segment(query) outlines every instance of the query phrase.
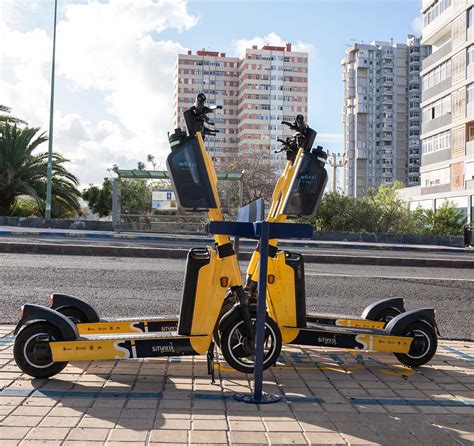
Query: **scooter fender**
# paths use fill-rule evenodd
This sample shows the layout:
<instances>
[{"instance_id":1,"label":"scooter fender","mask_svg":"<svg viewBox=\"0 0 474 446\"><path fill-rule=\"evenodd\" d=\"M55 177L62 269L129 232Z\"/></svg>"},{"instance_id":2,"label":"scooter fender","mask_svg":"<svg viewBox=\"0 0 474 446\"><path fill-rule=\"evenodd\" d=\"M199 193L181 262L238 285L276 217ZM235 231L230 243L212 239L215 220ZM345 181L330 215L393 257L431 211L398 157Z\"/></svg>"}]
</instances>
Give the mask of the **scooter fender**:
<instances>
[{"instance_id":1,"label":"scooter fender","mask_svg":"<svg viewBox=\"0 0 474 446\"><path fill-rule=\"evenodd\" d=\"M75 325L66 317L56 311L46 307L32 304L26 304L22 306L22 316L14 331L15 336L22 328L35 322L39 322L43 321L49 323L58 329L61 333L64 341L71 341L79 339L79 334Z\"/></svg>"},{"instance_id":2,"label":"scooter fender","mask_svg":"<svg viewBox=\"0 0 474 446\"><path fill-rule=\"evenodd\" d=\"M421 321L429 324L437 330L437 327L435 319L435 313L434 309L430 308L424 308L420 309L417 309L405 312L391 319L384 329L387 334L396 336L399 335L403 335L407 326L414 322Z\"/></svg>"},{"instance_id":3,"label":"scooter fender","mask_svg":"<svg viewBox=\"0 0 474 446\"><path fill-rule=\"evenodd\" d=\"M233 323L238 320L242 319L242 318L238 303L233 308L226 313L220 320L218 328L220 332L224 331ZM256 315L257 309L257 305L253 303L249 305L250 314L252 317Z\"/></svg>"},{"instance_id":4,"label":"scooter fender","mask_svg":"<svg viewBox=\"0 0 474 446\"><path fill-rule=\"evenodd\" d=\"M95 323L100 321L99 316L96 311L89 303L78 297L68 295L59 293L53 293L50 298L50 306L52 309L60 311L61 309L70 307L81 311L85 315L87 319L86 323Z\"/></svg>"},{"instance_id":5,"label":"scooter fender","mask_svg":"<svg viewBox=\"0 0 474 446\"><path fill-rule=\"evenodd\" d=\"M405 312L404 303L404 299L401 297L392 297L388 298L382 299L371 304L365 308L361 315L361 319L371 320L375 320L376 316L383 310L391 308L397 310L401 313Z\"/></svg>"}]
</instances>

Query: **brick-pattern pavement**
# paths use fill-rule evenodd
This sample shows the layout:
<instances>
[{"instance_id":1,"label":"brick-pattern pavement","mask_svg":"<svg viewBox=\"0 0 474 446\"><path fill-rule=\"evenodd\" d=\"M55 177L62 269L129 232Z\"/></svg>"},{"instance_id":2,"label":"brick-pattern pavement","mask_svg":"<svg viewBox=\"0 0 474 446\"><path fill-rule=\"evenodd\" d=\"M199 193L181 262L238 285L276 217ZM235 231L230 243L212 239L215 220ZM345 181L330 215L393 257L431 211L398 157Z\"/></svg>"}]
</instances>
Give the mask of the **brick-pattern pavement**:
<instances>
[{"instance_id":1,"label":"brick-pattern pavement","mask_svg":"<svg viewBox=\"0 0 474 446\"><path fill-rule=\"evenodd\" d=\"M343 350L285 346L280 364L265 373L264 389L282 396L284 400L276 404L256 406L238 402L231 397L235 392L249 392L252 377L233 372L225 363L216 366L217 384L210 384L205 357L191 357L148 360L109 361L71 364L52 380L33 380L21 373L14 363L10 337L5 337L12 327L2 326L0 332L0 445L76 445L241 444L318 444L445 445L474 444L474 343L440 341L438 353L430 365L414 371L401 366L392 355L359 353Z\"/></svg>"}]
</instances>

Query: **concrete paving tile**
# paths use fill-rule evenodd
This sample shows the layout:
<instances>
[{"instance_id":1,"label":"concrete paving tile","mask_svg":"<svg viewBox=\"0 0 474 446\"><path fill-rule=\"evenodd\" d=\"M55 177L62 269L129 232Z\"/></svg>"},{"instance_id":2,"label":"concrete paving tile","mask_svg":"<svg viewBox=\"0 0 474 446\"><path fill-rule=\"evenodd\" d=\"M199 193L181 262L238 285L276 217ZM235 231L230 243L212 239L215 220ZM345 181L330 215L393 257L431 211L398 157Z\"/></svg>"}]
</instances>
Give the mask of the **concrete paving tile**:
<instances>
[{"instance_id":1,"label":"concrete paving tile","mask_svg":"<svg viewBox=\"0 0 474 446\"><path fill-rule=\"evenodd\" d=\"M117 427L139 430L151 430L154 426L154 418L120 418L117 422Z\"/></svg>"},{"instance_id":2,"label":"concrete paving tile","mask_svg":"<svg viewBox=\"0 0 474 446\"><path fill-rule=\"evenodd\" d=\"M38 425L44 417L38 416L16 416L12 415L7 417L1 421L1 426L14 426L33 427Z\"/></svg>"},{"instance_id":3,"label":"concrete paving tile","mask_svg":"<svg viewBox=\"0 0 474 446\"><path fill-rule=\"evenodd\" d=\"M190 432L190 444L200 444L204 443L211 444L228 444L227 436L227 432L221 431L213 431L198 430Z\"/></svg>"},{"instance_id":4,"label":"concrete paving tile","mask_svg":"<svg viewBox=\"0 0 474 446\"><path fill-rule=\"evenodd\" d=\"M268 432L302 432L302 428L298 422L294 421L266 421L265 419L264 423L266 428Z\"/></svg>"},{"instance_id":5,"label":"concrete paving tile","mask_svg":"<svg viewBox=\"0 0 474 446\"><path fill-rule=\"evenodd\" d=\"M171 430L162 429L158 430L152 430L149 438L150 444L159 443L157 442L164 443L187 443L188 437L189 434L187 430Z\"/></svg>"},{"instance_id":6,"label":"concrete paving tile","mask_svg":"<svg viewBox=\"0 0 474 446\"><path fill-rule=\"evenodd\" d=\"M26 434L30 431L30 427L7 426L0 426L0 439L5 440L20 440L24 438Z\"/></svg>"},{"instance_id":7,"label":"concrete paving tile","mask_svg":"<svg viewBox=\"0 0 474 446\"><path fill-rule=\"evenodd\" d=\"M82 417L60 417L48 416L44 418L38 427L74 427L78 425Z\"/></svg>"},{"instance_id":8,"label":"concrete paving tile","mask_svg":"<svg viewBox=\"0 0 474 446\"><path fill-rule=\"evenodd\" d=\"M231 431L236 431L257 432L261 432L265 431L265 426L263 422L259 420L229 420L229 426Z\"/></svg>"},{"instance_id":9,"label":"concrete paving tile","mask_svg":"<svg viewBox=\"0 0 474 446\"><path fill-rule=\"evenodd\" d=\"M283 444L290 445L288 444L297 445L304 445L308 444L308 442L302 433L296 432L269 432L267 435L271 444Z\"/></svg>"},{"instance_id":10,"label":"concrete paving tile","mask_svg":"<svg viewBox=\"0 0 474 446\"><path fill-rule=\"evenodd\" d=\"M44 416L48 414L51 410L51 408L49 407L37 406L19 406L12 414L12 415L19 416Z\"/></svg>"},{"instance_id":11,"label":"concrete paving tile","mask_svg":"<svg viewBox=\"0 0 474 446\"><path fill-rule=\"evenodd\" d=\"M263 445L267 445L268 443L265 433L261 432L251 432L235 431L231 431L229 434L230 441L232 445L242 444Z\"/></svg>"},{"instance_id":12,"label":"concrete paving tile","mask_svg":"<svg viewBox=\"0 0 474 446\"><path fill-rule=\"evenodd\" d=\"M109 429L99 428L86 428L78 427L71 430L69 435L67 439L69 440L90 441L105 441L109 433Z\"/></svg>"},{"instance_id":13,"label":"concrete paving tile","mask_svg":"<svg viewBox=\"0 0 474 446\"><path fill-rule=\"evenodd\" d=\"M104 419L87 416L80 421L78 428L94 428L113 429L117 423L117 418L109 419Z\"/></svg>"},{"instance_id":14,"label":"concrete paving tile","mask_svg":"<svg viewBox=\"0 0 474 446\"><path fill-rule=\"evenodd\" d=\"M228 425L226 420L193 420L192 423L192 430L208 430L227 431L228 429Z\"/></svg>"},{"instance_id":15,"label":"concrete paving tile","mask_svg":"<svg viewBox=\"0 0 474 446\"><path fill-rule=\"evenodd\" d=\"M146 430L124 429L118 428L111 431L108 441L127 442L146 442L148 435L148 431Z\"/></svg>"},{"instance_id":16,"label":"concrete paving tile","mask_svg":"<svg viewBox=\"0 0 474 446\"><path fill-rule=\"evenodd\" d=\"M68 434L70 430L69 428L59 427L52 429L49 427L36 427L31 429L27 435L26 439L37 440L61 440L65 439Z\"/></svg>"},{"instance_id":17,"label":"concrete paving tile","mask_svg":"<svg viewBox=\"0 0 474 446\"><path fill-rule=\"evenodd\" d=\"M191 430L191 420L185 419L165 419L159 416L154 423L154 429L165 430Z\"/></svg>"}]
</instances>

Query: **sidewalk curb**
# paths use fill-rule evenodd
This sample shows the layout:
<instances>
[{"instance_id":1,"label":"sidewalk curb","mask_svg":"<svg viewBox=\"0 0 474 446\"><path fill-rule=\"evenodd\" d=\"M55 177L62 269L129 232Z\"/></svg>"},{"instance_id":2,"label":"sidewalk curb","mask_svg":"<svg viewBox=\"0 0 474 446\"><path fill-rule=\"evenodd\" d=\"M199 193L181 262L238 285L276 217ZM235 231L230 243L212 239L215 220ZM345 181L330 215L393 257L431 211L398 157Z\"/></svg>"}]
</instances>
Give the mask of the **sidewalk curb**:
<instances>
[{"instance_id":1,"label":"sidewalk curb","mask_svg":"<svg viewBox=\"0 0 474 446\"><path fill-rule=\"evenodd\" d=\"M213 239L205 235L197 236L155 235L138 235L119 233L97 233L57 231L56 232L40 231L34 231L22 232L6 230L0 230L0 237L22 238L35 237L61 238L68 239L83 239L125 241L134 241L132 240L153 242L172 241L180 242L184 240L193 243L213 243ZM280 242L281 246L297 248L303 245L317 249L328 249L378 251L415 252L446 253L470 253L471 251L462 247L448 246L431 246L427 245L419 246L414 245L404 246L393 244L363 244L359 242L354 243L349 241L328 241L311 239L309 240L301 240L297 242L285 241ZM254 241L241 240L241 246L248 245L253 245Z\"/></svg>"},{"instance_id":2,"label":"sidewalk curb","mask_svg":"<svg viewBox=\"0 0 474 446\"><path fill-rule=\"evenodd\" d=\"M0 253L59 255L95 256L116 257L161 258L183 259L187 257L188 249L153 248L145 247L123 247L96 245L35 244L12 242L0 242ZM422 258L384 257L370 256L363 256L307 253L303 255L306 263L349 264L391 266L429 267L446 268L474 269L474 260L452 259ZM251 255L250 251L239 252L239 260L249 260Z\"/></svg>"}]
</instances>

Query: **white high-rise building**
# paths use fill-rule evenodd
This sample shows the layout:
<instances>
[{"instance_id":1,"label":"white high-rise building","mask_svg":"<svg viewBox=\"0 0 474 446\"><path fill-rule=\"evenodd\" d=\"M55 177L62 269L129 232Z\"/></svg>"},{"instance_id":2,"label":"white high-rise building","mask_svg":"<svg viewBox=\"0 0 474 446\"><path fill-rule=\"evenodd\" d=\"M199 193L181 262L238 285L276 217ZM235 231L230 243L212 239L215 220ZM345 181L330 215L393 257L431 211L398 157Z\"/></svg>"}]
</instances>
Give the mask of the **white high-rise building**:
<instances>
[{"instance_id":1,"label":"white high-rise building","mask_svg":"<svg viewBox=\"0 0 474 446\"><path fill-rule=\"evenodd\" d=\"M432 47L432 54L422 62L422 132L421 185L414 190L403 190L402 197L412 201L412 207L437 209L447 200L455 203L458 208L462 210L469 221L473 221L474 168L474 0L423 0L422 11L424 19L423 36L423 43Z\"/></svg>"},{"instance_id":2,"label":"white high-rise building","mask_svg":"<svg viewBox=\"0 0 474 446\"><path fill-rule=\"evenodd\" d=\"M428 52L428 48L420 44L420 39L410 35L405 44L375 41L370 44L355 43L347 49L345 57L341 63L343 67L344 97L343 113L345 166L344 189L345 193L351 196L364 196L369 189L376 189L382 184L393 184L397 179L410 186L419 184L419 159L420 155L419 136L421 128L420 95L420 76L421 60Z\"/></svg>"}]
</instances>

